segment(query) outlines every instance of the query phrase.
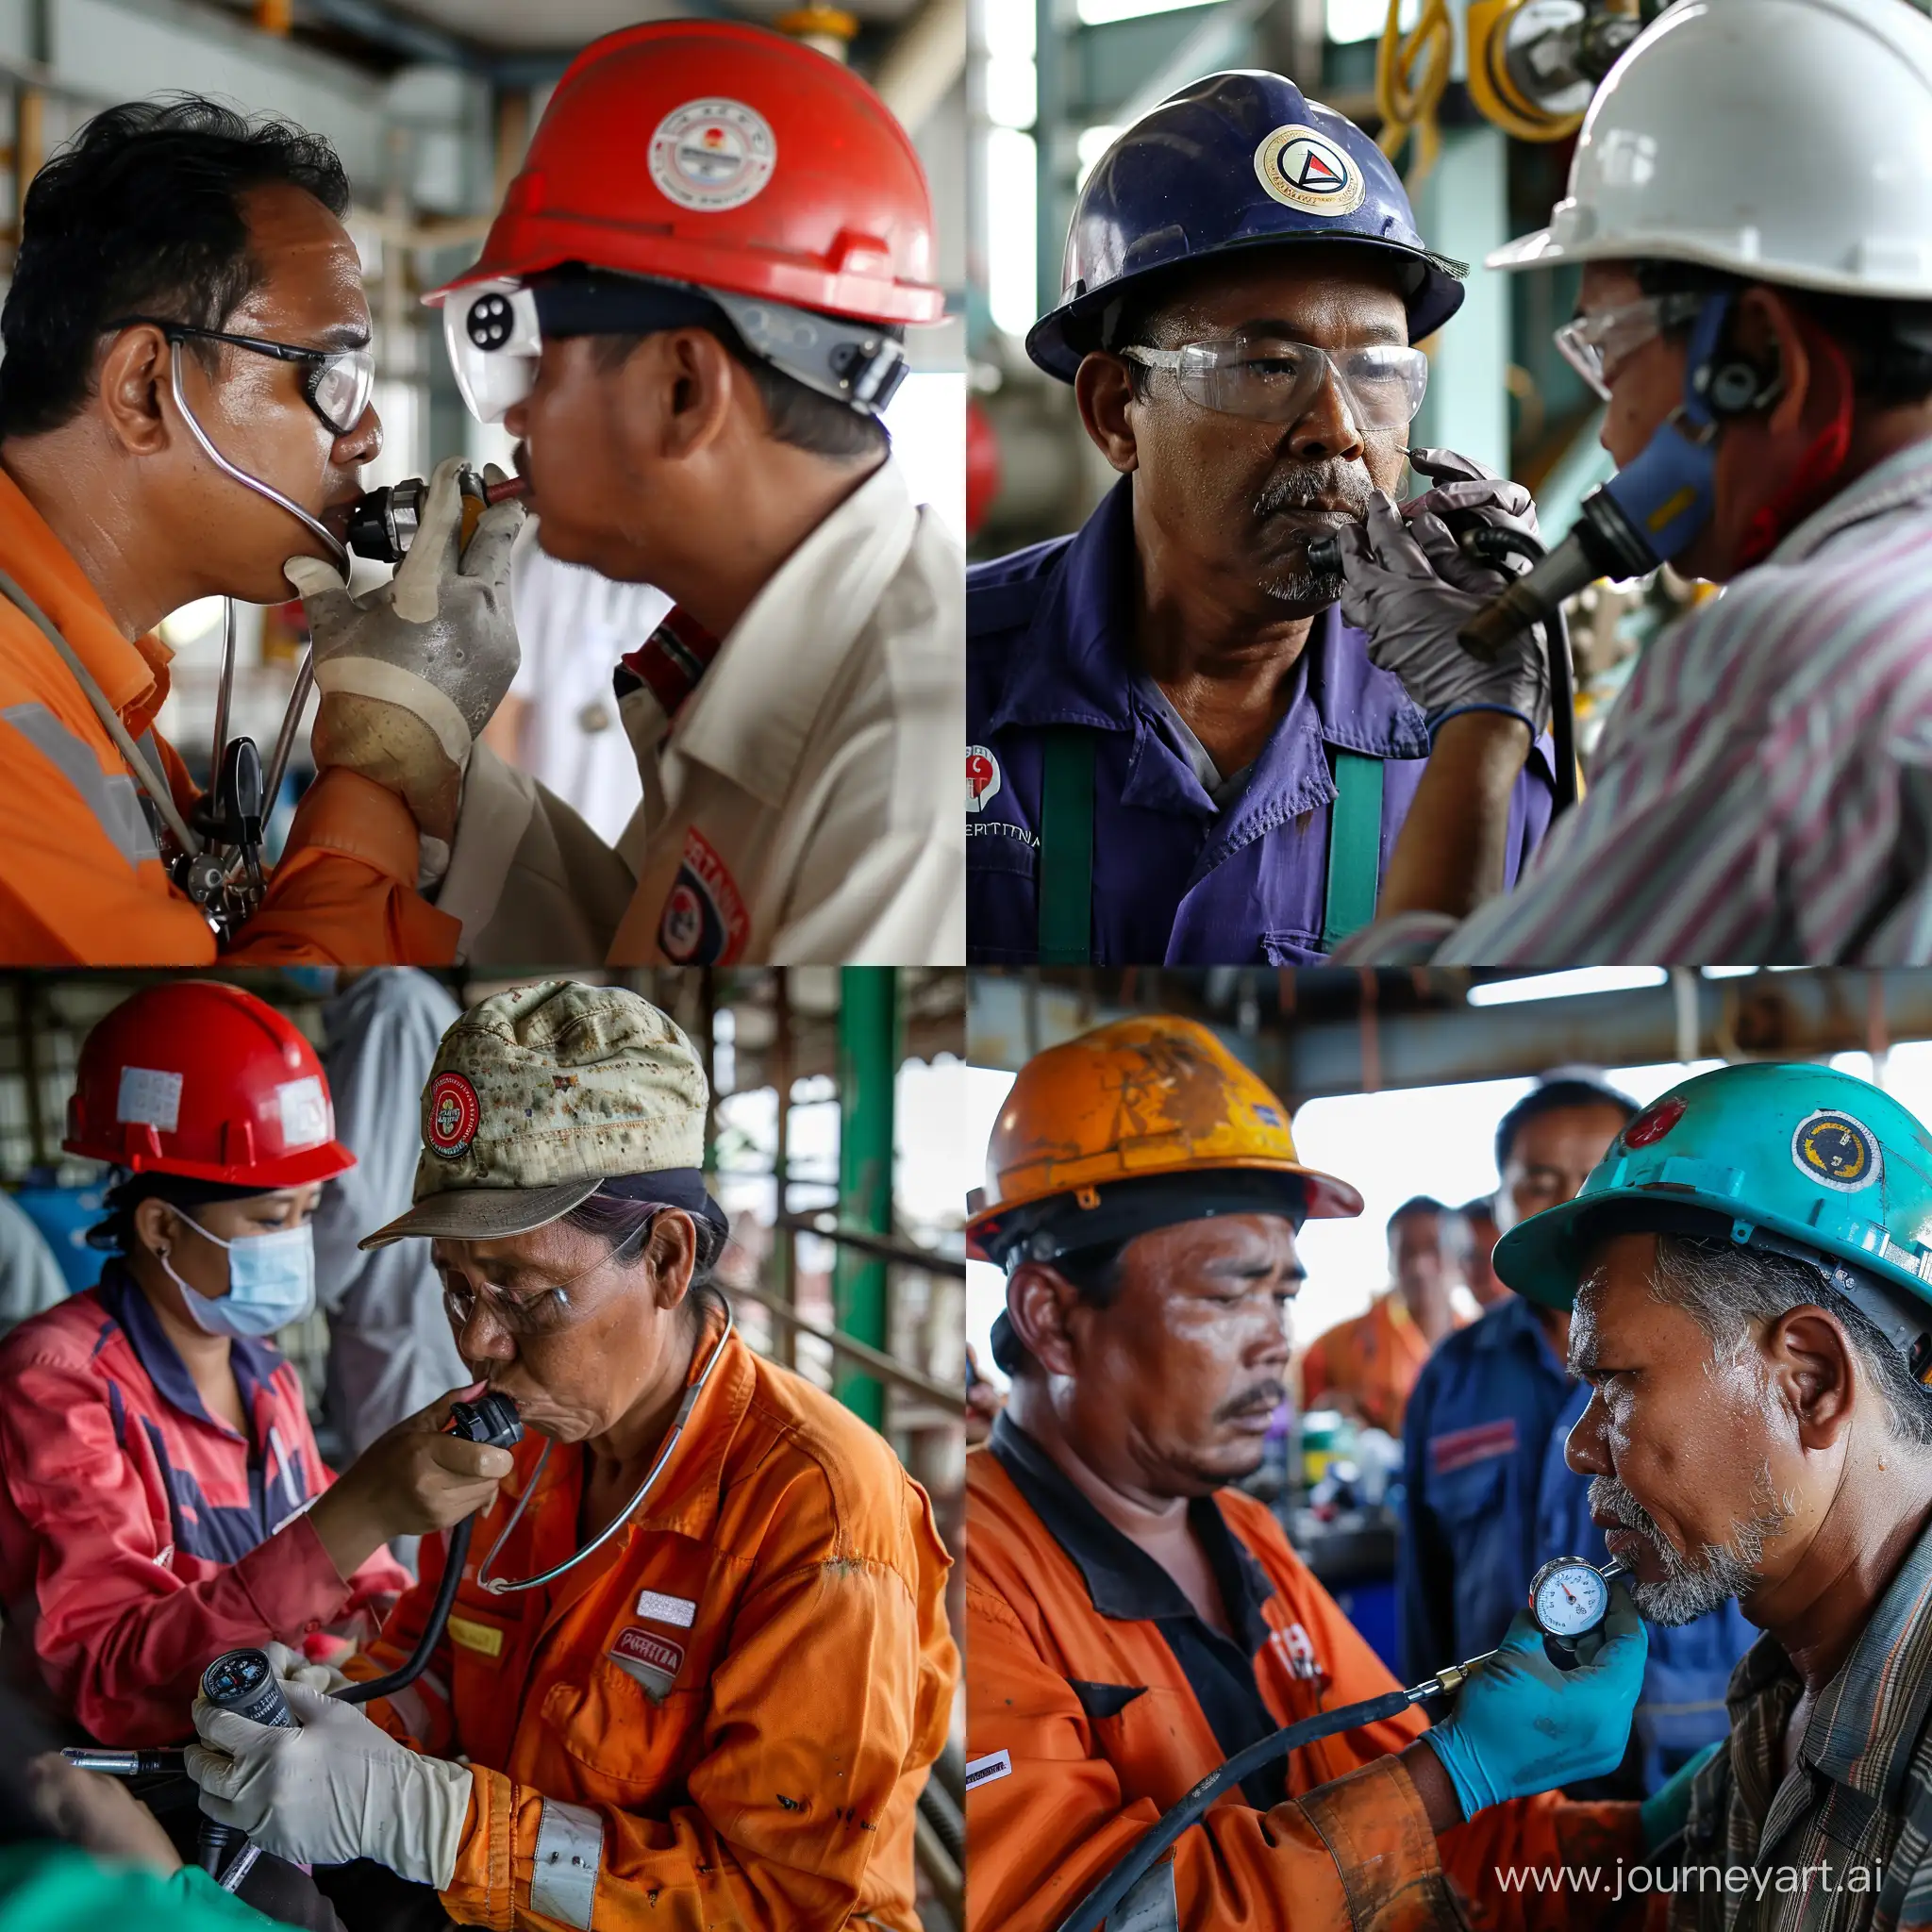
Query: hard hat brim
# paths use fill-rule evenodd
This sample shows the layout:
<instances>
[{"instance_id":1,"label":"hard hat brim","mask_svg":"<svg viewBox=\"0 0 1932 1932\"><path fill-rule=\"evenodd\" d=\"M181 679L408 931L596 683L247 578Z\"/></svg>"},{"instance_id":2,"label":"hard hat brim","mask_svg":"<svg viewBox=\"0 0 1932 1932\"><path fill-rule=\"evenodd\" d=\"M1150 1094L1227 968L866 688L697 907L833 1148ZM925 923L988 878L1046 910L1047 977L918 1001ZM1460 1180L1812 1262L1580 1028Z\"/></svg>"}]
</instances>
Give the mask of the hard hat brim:
<instances>
[{"instance_id":1,"label":"hard hat brim","mask_svg":"<svg viewBox=\"0 0 1932 1932\"><path fill-rule=\"evenodd\" d=\"M371 1250L408 1238L475 1241L509 1238L555 1223L598 1191L607 1176L595 1175L536 1189L474 1188L451 1190L428 1196L402 1215L358 1242L361 1250Z\"/></svg>"},{"instance_id":2,"label":"hard hat brim","mask_svg":"<svg viewBox=\"0 0 1932 1932\"><path fill-rule=\"evenodd\" d=\"M357 1165L357 1157L334 1139L292 1154L251 1163L211 1163L149 1156L69 1139L62 1141L62 1151L124 1169L132 1174L160 1174L238 1186L258 1186L262 1193L330 1180Z\"/></svg>"}]
</instances>

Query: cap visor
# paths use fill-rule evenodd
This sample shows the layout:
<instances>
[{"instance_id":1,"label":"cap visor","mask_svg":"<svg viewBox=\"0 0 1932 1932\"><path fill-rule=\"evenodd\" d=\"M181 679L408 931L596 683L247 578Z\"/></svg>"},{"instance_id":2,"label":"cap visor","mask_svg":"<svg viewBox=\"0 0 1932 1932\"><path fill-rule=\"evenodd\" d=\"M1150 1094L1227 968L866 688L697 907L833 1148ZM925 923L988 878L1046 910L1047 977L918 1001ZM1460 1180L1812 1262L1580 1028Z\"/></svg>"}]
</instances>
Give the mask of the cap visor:
<instances>
[{"instance_id":1,"label":"cap visor","mask_svg":"<svg viewBox=\"0 0 1932 1932\"><path fill-rule=\"evenodd\" d=\"M508 1238L543 1226L562 1217L598 1191L604 1177L594 1176L539 1189L475 1188L450 1191L430 1196L395 1220L360 1241L358 1247L367 1251L407 1238L478 1241Z\"/></svg>"}]
</instances>

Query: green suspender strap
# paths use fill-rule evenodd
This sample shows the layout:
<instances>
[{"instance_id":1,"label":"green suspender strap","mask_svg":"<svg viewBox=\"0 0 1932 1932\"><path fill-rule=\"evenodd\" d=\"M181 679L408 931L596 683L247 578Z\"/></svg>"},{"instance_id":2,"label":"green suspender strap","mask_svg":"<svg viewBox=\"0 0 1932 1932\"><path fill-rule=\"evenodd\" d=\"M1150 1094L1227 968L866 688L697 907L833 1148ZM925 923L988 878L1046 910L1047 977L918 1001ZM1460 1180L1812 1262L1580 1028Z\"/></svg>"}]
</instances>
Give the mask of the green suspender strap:
<instances>
[{"instance_id":1,"label":"green suspender strap","mask_svg":"<svg viewBox=\"0 0 1932 1932\"><path fill-rule=\"evenodd\" d=\"M1039 867L1038 960L1042 965L1088 964L1091 959L1095 741L1092 730L1065 726L1044 734Z\"/></svg>"},{"instance_id":2,"label":"green suspender strap","mask_svg":"<svg viewBox=\"0 0 1932 1932\"><path fill-rule=\"evenodd\" d=\"M1337 792L1331 814L1322 951L1328 953L1373 920L1378 892L1384 782L1384 767L1381 759L1343 750L1335 753L1334 772Z\"/></svg>"}]
</instances>

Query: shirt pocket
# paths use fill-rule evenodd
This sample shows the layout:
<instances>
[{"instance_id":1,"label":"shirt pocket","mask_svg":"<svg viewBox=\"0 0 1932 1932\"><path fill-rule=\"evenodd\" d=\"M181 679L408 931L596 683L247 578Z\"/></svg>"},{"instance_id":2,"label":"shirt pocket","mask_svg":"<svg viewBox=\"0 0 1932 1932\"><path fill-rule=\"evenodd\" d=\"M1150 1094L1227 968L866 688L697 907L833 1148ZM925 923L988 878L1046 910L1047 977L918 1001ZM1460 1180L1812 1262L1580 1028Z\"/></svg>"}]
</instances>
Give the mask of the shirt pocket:
<instances>
[{"instance_id":1,"label":"shirt pocket","mask_svg":"<svg viewBox=\"0 0 1932 1932\"><path fill-rule=\"evenodd\" d=\"M966 845L968 959L974 964L1031 963L1038 951L1037 851L1020 826L1004 826L1006 836L996 830L1004 822L991 821L970 824Z\"/></svg>"},{"instance_id":2,"label":"shirt pocket","mask_svg":"<svg viewBox=\"0 0 1932 1932\"><path fill-rule=\"evenodd\" d=\"M667 1790L682 1790L705 1751L707 1696L701 1689L675 1686L658 1698L608 1654L598 1654L581 1684L559 1680L553 1684L542 1704L542 1719L555 1731L561 1749L591 1775L576 1795L633 1807Z\"/></svg>"},{"instance_id":3,"label":"shirt pocket","mask_svg":"<svg viewBox=\"0 0 1932 1932\"><path fill-rule=\"evenodd\" d=\"M1323 946L1320 934L1288 930L1275 932L1263 932L1259 938L1264 963L1276 966L1318 965L1325 963L1329 956Z\"/></svg>"}]
</instances>

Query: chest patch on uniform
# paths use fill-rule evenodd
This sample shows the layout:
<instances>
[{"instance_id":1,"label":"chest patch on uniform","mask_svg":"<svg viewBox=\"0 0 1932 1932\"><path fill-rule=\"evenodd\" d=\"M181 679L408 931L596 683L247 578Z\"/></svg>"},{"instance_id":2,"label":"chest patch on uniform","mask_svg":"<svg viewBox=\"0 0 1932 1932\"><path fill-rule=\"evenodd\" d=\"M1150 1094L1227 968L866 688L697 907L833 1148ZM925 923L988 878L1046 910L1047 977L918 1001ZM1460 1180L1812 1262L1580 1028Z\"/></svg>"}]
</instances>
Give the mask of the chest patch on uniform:
<instances>
[{"instance_id":1,"label":"chest patch on uniform","mask_svg":"<svg viewBox=\"0 0 1932 1932\"><path fill-rule=\"evenodd\" d=\"M1517 1424L1513 1418L1507 1418L1450 1432L1430 1439L1427 1445L1431 1470L1436 1474L1445 1474L1517 1450L1519 1442Z\"/></svg>"},{"instance_id":2,"label":"chest patch on uniform","mask_svg":"<svg viewBox=\"0 0 1932 1932\"><path fill-rule=\"evenodd\" d=\"M749 923L737 884L718 853L693 826L688 829L681 863L661 912L657 943L667 958L678 964L732 964L740 958L748 936Z\"/></svg>"},{"instance_id":3,"label":"chest patch on uniform","mask_svg":"<svg viewBox=\"0 0 1932 1932\"><path fill-rule=\"evenodd\" d=\"M1012 1774L1012 1768L1008 1752L1004 1749L968 1761L965 1768L965 1790L969 1792L986 1784Z\"/></svg>"},{"instance_id":4,"label":"chest patch on uniform","mask_svg":"<svg viewBox=\"0 0 1932 1932\"><path fill-rule=\"evenodd\" d=\"M503 1649L504 1634L501 1629L452 1614L446 1626L449 1637L458 1646L492 1657L500 1657Z\"/></svg>"},{"instance_id":5,"label":"chest patch on uniform","mask_svg":"<svg viewBox=\"0 0 1932 1932\"><path fill-rule=\"evenodd\" d=\"M684 1648L659 1634L633 1624L623 1631L608 1655L641 1684L656 1702L661 1702L672 1689L685 1657Z\"/></svg>"},{"instance_id":6,"label":"chest patch on uniform","mask_svg":"<svg viewBox=\"0 0 1932 1932\"><path fill-rule=\"evenodd\" d=\"M1293 1676L1305 1679L1318 1679L1324 1673L1311 1640L1302 1624L1295 1623L1273 1633L1270 1641Z\"/></svg>"},{"instance_id":7,"label":"chest patch on uniform","mask_svg":"<svg viewBox=\"0 0 1932 1932\"><path fill-rule=\"evenodd\" d=\"M966 753L967 811L972 814L979 814L1002 788L1003 779L998 761L989 747L972 743Z\"/></svg>"},{"instance_id":8,"label":"chest patch on uniform","mask_svg":"<svg viewBox=\"0 0 1932 1932\"><path fill-rule=\"evenodd\" d=\"M640 1594L636 1615L688 1630L693 1625L696 1601L646 1590Z\"/></svg>"}]
</instances>

